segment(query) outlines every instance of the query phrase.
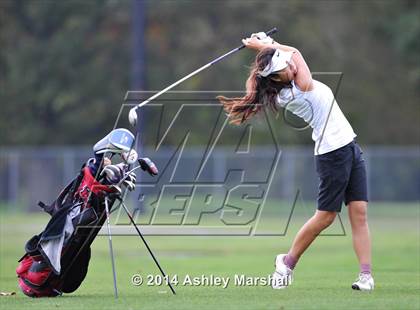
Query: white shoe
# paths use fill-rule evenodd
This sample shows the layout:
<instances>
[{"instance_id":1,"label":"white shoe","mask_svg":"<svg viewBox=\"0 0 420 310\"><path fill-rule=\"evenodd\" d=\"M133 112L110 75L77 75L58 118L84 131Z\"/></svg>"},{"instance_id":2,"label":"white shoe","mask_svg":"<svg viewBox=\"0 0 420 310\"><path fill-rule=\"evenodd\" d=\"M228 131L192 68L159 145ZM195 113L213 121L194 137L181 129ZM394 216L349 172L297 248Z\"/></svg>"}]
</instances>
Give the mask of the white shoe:
<instances>
[{"instance_id":1,"label":"white shoe","mask_svg":"<svg viewBox=\"0 0 420 310\"><path fill-rule=\"evenodd\" d=\"M360 272L358 280L352 284L352 289L357 290L366 291L370 291L374 289L374 280L371 274L361 273Z\"/></svg>"},{"instance_id":2,"label":"white shoe","mask_svg":"<svg viewBox=\"0 0 420 310\"><path fill-rule=\"evenodd\" d=\"M278 254L275 260L275 270L272 276L272 288L275 289L283 289L285 288L292 283L292 279L293 271L284 263L283 258L287 255L285 254Z\"/></svg>"}]
</instances>

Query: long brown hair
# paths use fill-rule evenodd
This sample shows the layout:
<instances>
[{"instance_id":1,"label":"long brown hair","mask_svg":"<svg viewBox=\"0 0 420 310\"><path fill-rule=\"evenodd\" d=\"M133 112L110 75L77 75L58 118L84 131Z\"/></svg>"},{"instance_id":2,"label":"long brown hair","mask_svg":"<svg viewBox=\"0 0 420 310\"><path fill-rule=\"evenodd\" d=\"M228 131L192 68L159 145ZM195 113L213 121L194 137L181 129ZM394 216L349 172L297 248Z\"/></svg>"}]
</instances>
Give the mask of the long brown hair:
<instances>
[{"instance_id":1,"label":"long brown hair","mask_svg":"<svg viewBox=\"0 0 420 310\"><path fill-rule=\"evenodd\" d=\"M277 111L276 97L281 90L286 87L290 88L292 83L284 83L271 79L270 75L266 77L261 76L258 72L262 71L270 62L275 50L272 48L266 48L258 53L251 67L249 76L246 82L246 93L244 97L228 98L224 96L219 96L215 97L223 104L225 110L230 118L230 122L237 125L242 124L260 111L264 107L270 107L273 111Z\"/></svg>"}]
</instances>

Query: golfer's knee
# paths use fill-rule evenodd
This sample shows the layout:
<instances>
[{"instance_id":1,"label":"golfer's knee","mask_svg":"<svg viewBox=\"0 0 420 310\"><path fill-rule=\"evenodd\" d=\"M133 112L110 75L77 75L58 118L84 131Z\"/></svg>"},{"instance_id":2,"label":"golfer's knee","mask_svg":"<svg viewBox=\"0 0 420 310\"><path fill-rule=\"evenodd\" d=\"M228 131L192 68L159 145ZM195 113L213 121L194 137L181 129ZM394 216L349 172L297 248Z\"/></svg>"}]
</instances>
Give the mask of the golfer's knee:
<instances>
[{"instance_id":1,"label":"golfer's knee","mask_svg":"<svg viewBox=\"0 0 420 310\"><path fill-rule=\"evenodd\" d=\"M355 201L349 203L349 215L352 226L357 226L366 225L367 223L367 202L361 201Z\"/></svg>"},{"instance_id":2,"label":"golfer's knee","mask_svg":"<svg viewBox=\"0 0 420 310\"><path fill-rule=\"evenodd\" d=\"M336 212L324 211L318 211L317 214L318 223L319 223L322 229L324 229L331 225L333 223L337 213Z\"/></svg>"}]
</instances>

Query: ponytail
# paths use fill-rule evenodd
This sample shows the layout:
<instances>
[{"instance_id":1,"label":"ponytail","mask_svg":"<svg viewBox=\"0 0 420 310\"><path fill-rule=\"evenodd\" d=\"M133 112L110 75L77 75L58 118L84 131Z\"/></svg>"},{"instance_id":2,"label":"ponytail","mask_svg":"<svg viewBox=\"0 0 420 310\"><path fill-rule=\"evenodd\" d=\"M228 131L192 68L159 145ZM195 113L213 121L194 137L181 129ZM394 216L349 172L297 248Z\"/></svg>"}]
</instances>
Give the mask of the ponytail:
<instances>
[{"instance_id":1,"label":"ponytail","mask_svg":"<svg viewBox=\"0 0 420 310\"><path fill-rule=\"evenodd\" d=\"M277 111L276 97L283 87L291 87L291 83L283 83L274 81L269 77L262 77L258 72L267 66L276 49L268 48L262 51L257 55L256 59L251 68L249 76L246 82L246 96L230 98L223 96L218 96L216 97L223 105L225 111L230 119L230 123L237 125L241 124L260 112L262 108L266 106L270 107L273 111Z\"/></svg>"},{"instance_id":2,"label":"ponytail","mask_svg":"<svg viewBox=\"0 0 420 310\"><path fill-rule=\"evenodd\" d=\"M230 123L237 125L241 124L256 114L261 110L261 105L258 104L258 90L259 80L262 78L258 75L256 67L252 68L249 76L246 82L246 93L244 97L240 97L228 98L224 96L219 96L215 97L223 104L224 109L230 118Z\"/></svg>"}]
</instances>

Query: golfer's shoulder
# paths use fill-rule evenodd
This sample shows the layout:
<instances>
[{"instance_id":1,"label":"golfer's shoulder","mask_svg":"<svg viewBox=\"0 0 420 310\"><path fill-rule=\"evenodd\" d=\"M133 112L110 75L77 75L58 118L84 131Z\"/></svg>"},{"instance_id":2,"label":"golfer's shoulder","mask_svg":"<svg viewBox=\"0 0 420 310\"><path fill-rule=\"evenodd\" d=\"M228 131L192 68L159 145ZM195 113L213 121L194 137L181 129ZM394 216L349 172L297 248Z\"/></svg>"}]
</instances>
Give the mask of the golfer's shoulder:
<instances>
[{"instance_id":1,"label":"golfer's shoulder","mask_svg":"<svg viewBox=\"0 0 420 310\"><path fill-rule=\"evenodd\" d=\"M296 87L294 81L292 81L290 87L285 87L281 89L277 96L277 101L280 105L281 106L293 100L298 98L302 93L302 91Z\"/></svg>"}]
</instances>

